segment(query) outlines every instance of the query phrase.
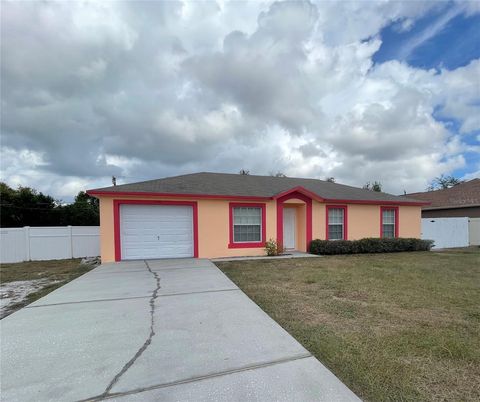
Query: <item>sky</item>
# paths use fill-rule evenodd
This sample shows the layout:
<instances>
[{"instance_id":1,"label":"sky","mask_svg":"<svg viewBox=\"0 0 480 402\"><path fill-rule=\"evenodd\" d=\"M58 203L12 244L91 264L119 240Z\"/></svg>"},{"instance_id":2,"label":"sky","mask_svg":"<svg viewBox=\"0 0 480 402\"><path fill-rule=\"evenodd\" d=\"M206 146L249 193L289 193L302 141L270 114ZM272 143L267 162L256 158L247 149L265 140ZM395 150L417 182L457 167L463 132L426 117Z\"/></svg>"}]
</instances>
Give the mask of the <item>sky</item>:
<instances>
[{"instance_id":1,"label":"sky","mask_svg":"<svg viewBox=\"0 0 480 402\"><path fill-rule=\"evenodd\" d=\"M443 173L467 180L480 176L480 2L452 1L385 1L255 2L120 1L100 2L3 1L1 12L1 128L0 179L11 186L30 186L64 201L71 201L78 191L111 185L112 174L119 184L201 171L236 173L242 168L263 176L280 171L291 177L334 178L340 183L358 186L380 180L385 191L395 194L425 190L431 180Z\"/></svg>"}]
</instances>

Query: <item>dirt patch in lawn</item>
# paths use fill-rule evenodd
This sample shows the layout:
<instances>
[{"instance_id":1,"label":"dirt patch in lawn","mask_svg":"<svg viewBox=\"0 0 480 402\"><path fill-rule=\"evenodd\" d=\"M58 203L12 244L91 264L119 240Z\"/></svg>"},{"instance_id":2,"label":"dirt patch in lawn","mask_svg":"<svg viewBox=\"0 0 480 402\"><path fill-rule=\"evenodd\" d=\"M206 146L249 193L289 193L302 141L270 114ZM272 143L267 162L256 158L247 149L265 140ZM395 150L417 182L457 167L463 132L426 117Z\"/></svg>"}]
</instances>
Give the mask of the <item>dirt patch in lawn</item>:
<instances>
[{"instance_id":1,"label":"dirt patch in lawn","mask_svg":"<svg viewBox=\"0 0 480 402\"><path fill-rule=\"evenodd\" d=\"M92 269L92 265L80 264L81 259L70 259L68 260L34 261L0 265L0 319L29 304L51 292Z\"/></svg>"},{"instance_id":2,"label":"dirt patch in lawn","mask_svg":"<svg viewBox=\"0 0 480 402\"><path fill-rule=\"evenodd\" d=\"M369 255L334 256L313 259L269 260L222 262L215 263L259 305L363 399L372 401L421 400L434 401L453 400L480 401L480 248L442 252L428 252Z\"/></svg>"}]
</instances>

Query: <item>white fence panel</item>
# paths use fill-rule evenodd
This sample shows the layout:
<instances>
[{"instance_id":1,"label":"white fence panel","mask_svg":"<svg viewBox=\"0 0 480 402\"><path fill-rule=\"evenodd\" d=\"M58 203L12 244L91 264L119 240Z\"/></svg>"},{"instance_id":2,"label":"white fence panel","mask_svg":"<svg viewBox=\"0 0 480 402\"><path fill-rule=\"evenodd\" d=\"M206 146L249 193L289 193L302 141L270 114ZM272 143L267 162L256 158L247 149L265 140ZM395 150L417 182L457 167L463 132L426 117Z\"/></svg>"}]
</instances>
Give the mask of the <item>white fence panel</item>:
<instances>
[{"instance_id":1,"label":"white fence panel","mask_svg":"<svg viewBox=\"0 0 480 402\"><path fill-rule=\"evenodd\" d=\"M72 258L71 250L70 227L30 227L29 243L31 260L41 260L64 259Z\"/></svg>"},{"instance_id":2,"label":"white fence panel","mask_svg":"<svg viewBox=\"0 0 480 402\"><path fill-rule=\"evenodd\" d=\"M435 243L433 248L467 247L469 244L469 218L465 217L458 218L422 218L422 228L421 239L427 239L434 240Z\"/></svg>"},{"instance_id":3,"label":"white fence panel","mask_svg":"<svg viewBox=\"0 0 480 402\"><path fill-rule=\"evenodd\" d=\"M480 245L480 218L470 218L469 221L469 244L472 245Z\"/></svg>"},{"instance_id":4,"label":"white fence panel","mask_svg":"<svg viewBox=\"0 0 480 402\"><path fill-rule=\"evenodd\" d=\"M32 260L41 260L62 259L98 256L100 253L99 226L68 226L66 227L35 227L13 228L0 228L0 235L1 250L0 261L2 263L18 262Z\"/></svg>"},{"instance_id":5,"label":"white fence panel","mask_svg":"<svg viewBox=\"0 0 480 402\"><path fill-rule=\"evenodd\" d=\"M99 227L95 226L72 226L72 252L74 258L85 257L100 256L100 250Z\"/></svg>"},{"instance_id":6,"label":"white fence panel","mask_svg":"<svg viewBox=\"0 0 480 402\"><path fill-rule=\"evenodd\" d=\"M25 243L26 243L25 232L23 228L5 228L0 230L0 245L1 247L0 262L15 262L27 260L26 250Z\"/></svg>"}]
</instances>

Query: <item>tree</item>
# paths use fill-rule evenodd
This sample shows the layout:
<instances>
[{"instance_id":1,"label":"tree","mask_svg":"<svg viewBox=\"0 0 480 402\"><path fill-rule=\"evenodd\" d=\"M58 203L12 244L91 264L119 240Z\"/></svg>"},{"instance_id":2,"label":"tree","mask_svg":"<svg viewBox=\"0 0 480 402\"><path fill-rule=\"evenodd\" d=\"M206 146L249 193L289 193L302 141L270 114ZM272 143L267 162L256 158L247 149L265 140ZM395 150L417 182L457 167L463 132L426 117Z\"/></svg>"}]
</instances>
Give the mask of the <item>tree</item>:
<instances>
[{"instance_id":1,"label":"tree","mask_svg":"<svg viewBox=\"0 0 480 402\"><path fill-rule=\"evenodd\" d=\"M271 172L270 171L270 176L277 177L287 177L283 172L279 171L275 172L277 173Z\"/></svg>"},{"instance_id":2,"label":"tree","mask_svg":"<svg viewBox=\"0 0 480 402\"><path fill-rule=\"evenodd\" d=\"M52 197L44 194L34 189L27 187L20 187L16 190L11 188L5 183L0 183L0 199L1 219L0 226L5 227L38 226L54 226L58 217L57 209L59 202Z\"/></svg>"},{"instance_id":3,"label":"tree","mask_svg":"<svg viewBox=\"0 0 480 402\"><path fill-rule=\"evenodd\" d=\"M249 170L241 169L239 172L240 175L250 175L250 171Z\"/></svg>"},{"instance_id":4,"label":"tree","mask_svg":"<svg viewBox=\"0 0 480 402\"><path fill-rule=\"evenodd\" d=\"M0 210L1 216L0 227L7 227L40 226L57 226L74 225L79 226L92 225L94 226L99 225L99 201L84 192L79 192L75 199L74 203L67 205L62 205L61 202L32 188L26 187L20 187L14 190L5 183L0 183Z\"/></svg>"},{"instance_id":5,"label":"tree","mask_svg":"<svg viewBox=\"0 0 480 402\"><path fill-rule=\"evenodd\" d=\"M64 206L64 225L83 226L95 226L99 225L99 199L90 196L81 190L75 198L75 203Z\"/></svg>"},{"instance_id":6,"label":"tree","mask_svg":"<svg viewBox=\"0 0 480 402\"><path fill-rule=\"evenodd\" d=\"M327 177L325 180L325 181L333 183L335 183L335 178L333 177Z\"/></svg>"},{"instance_id":7,"label":"tree","mask_svg":"<svg viewBox=\"0 0 480 402\"><path fill-rule=\"evenodd\" d=\"M363 190L364 189L377 192L381 192L382 190L382 186L380 182L375 181L375 182L372 183L368 182L363 186Z\"/></svg>"},{"instance_id":8,"label":"tree","mask_svg":"<svg viewBox=\"0 0 480 402\"><path fill-rule=\"evenodd\" d=\"M434 179L432 181L428 187L427 186L427 191L432 191L440 189L447 189L452 187L462 182L462 181L452 176L446 176L442 174Z\"/></svg>"}]
</instances>

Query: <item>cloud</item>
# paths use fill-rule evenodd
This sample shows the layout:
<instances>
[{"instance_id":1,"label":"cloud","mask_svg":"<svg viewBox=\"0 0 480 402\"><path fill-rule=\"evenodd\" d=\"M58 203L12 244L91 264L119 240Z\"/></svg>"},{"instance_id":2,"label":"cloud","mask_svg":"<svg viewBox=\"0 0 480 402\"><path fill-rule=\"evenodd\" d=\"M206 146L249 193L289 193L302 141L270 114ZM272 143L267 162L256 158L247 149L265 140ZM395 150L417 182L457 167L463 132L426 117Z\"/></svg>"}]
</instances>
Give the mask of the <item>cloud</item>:
<instances>
[{"instance_id":1,"label":"cloud","mask_svg":"<svg viewBox=\"0 0 480 402\"><path fill-rule=\"evenodd\" d=\"M422 190L431 178L465 165L465 137L479 129L478 59L457 70L429 71L411 67L404 62L390 61L374 67L372 57L381 45L380 30L390 23L409 25L440 5L434 2L197 2L72 2L5 2L2 11L2 123L2 147L1 178L12 184L30 185L64 199L82 189L110 184L111 175L119 176L119 183L198 171L237 172L241 167L262 175L277 170L292 176L325 177L334 176L338 182L361 185L367 181L380 180L388 191L397 192ZM455 119L460 124L459 134L437 118ZM475 12L471 5L462 12Z\"/></svg>"}]
</instances>

